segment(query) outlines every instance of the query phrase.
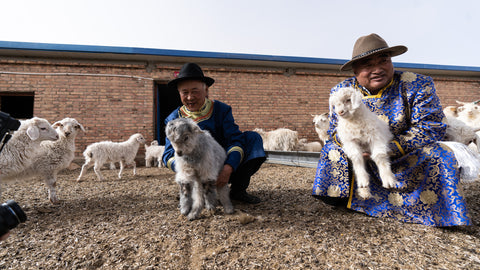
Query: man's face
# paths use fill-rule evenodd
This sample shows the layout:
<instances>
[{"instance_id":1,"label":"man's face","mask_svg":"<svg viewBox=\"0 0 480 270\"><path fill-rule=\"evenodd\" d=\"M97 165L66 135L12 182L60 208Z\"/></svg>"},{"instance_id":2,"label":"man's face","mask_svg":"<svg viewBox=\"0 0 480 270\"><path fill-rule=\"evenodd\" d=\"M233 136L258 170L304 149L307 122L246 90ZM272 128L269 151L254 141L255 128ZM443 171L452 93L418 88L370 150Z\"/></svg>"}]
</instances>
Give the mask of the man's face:
<instances>
[{"instance_id":1,"label":"man's face","mask_svg":"<svg viewBox=\"0 0 480 270\"><path fill-rule=\"evenodd\" d=\"M179 92L182 104L185 105L188 110L193 111L199 111L205 101L205 99L208 95L208 88L204 82L196 80L185 80L187 81L182 81L177 84L177 88Z\"/></svg>"},{"instance_id":2,"label":"man's face","mask_svg":"<svg viewBox=\"0 0 480 270\"><path fill-rule=\"evenodd\" d=\"M359 83L364 87L374 94L387 85L392 79L394 74L394 70L390 55L388 54L377 54L362 60L357 61L353 65L353 70L356 77Z\"/></svg>"}]
</instances>

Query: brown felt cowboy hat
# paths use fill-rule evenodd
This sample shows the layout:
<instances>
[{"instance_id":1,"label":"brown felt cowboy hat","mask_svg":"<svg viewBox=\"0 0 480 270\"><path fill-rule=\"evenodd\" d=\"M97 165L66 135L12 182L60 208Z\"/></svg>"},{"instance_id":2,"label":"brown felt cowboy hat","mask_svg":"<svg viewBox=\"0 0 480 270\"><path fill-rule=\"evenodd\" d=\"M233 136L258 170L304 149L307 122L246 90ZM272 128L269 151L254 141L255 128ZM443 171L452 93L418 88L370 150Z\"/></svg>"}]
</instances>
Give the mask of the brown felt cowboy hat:
<instances>
[{"instance_id":1,"label":"brown felt cowboy hat","mask_svg":"<svg viewBox=\"0 0 480 270\"><path fill-rule=\"evenodd\" d=\"M385 40L376 34L372 33L372 34L364 36L358 38L354 45L352 56L352 59L344 64L340 69L342 71L352 70L352 64L357 61L366 58L375 54L389 52L391 57L400 55L406 52L409 49L405 46L401 45L389 47Z\"/></svg>"},{"instance_id":2,"label":"brown felt cowboy hat","mask_svg":"<svg viewBox=\"0 0 480 270\"><path fill-rule=\"evenodd\" d=\"M187 63L182 66L182 67L179 72L177 77L174 79L168 82L168 86L172 88L177 88L177 84L181 81L188 80L197 80L205 82L207 86L211 86L214 82L214 79L206 76L204 76L202 69L197 64L193 63Z\"/></svg>"}]
</instances>

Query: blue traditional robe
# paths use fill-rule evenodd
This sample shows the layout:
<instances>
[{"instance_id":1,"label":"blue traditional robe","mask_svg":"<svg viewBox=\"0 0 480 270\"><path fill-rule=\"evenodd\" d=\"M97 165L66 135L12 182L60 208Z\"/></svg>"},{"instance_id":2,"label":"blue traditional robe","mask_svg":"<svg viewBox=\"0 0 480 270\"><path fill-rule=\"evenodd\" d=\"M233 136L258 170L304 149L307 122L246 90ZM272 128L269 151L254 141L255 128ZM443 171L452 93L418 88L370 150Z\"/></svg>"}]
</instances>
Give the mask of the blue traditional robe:
<instances>
[{"instance_id":1,"label":"blue traditional robe","mask_svg":"<svg viewBox=\"0 0 480 270\"><path fill-rule=\"evenodd\" d=\"M364 200L357 195L355 178L346 156L336 135L337 115L332 114L329 131L330 138L323 147L318 165L312 192L314 197L348 198L347 207L376 217L390 217L407 222L438 226L472 225L460 182L460 171L453 151L446 146L437 142L443 139L447 127L442 122L444 115L431 77L409 72L395 71L393 80L376 95L372 95L358 83L355 77L349 78L332 88L331 93L342 87L354 87L364 94L363 102L381 119L387 122L394 137L390 145L392 170L400 184L394 189L383 189L375 164L371 161L367 162L367 168L371 176L370 181L371 198Z\"/></svg>"},{"instance_id":2,"label":"blue traditional robe","mask_svg":"<svg viewBox=\"0 0 480 270\"><path fill-rule=\"evenodd\" d=\"M250 160L258 158L266 158L261 138L258 134L251 132L241 132L238 126L234 121L231 107L228 105L219 101L206 99L205 103L198 112L189 111L184 105L175 110L165 119L165 123L180 117L193 119L199 126L203 130L208 130L215 140L224 148L227 153L227 157L225 164L230 164L235 172L240 165ZM175 172L175 163L174 150L170 141L166 137L165 150L162 158L167 167Z\"/></svg>"}]
</instances>

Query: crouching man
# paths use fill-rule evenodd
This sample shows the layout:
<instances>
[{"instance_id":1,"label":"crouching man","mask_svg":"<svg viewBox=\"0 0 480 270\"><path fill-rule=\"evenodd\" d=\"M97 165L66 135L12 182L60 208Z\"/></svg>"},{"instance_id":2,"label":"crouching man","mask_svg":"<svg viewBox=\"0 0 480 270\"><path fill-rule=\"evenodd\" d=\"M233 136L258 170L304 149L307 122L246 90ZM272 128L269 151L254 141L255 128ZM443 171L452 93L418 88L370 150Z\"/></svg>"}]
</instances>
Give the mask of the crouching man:
<instances>
[{"instance_id":1,"label":"crouching man","mask_svg":"<svg viewBox=\"0 0 480 270\"><path fill-rule=\"evenodd\" d=\"M261 202L260 198L247 193L247 189L250 183L250 178L260 167L266 159L266 155L263 146L262 139L258 133L251 131L241 132L233 117L232 108L228 105L216 100L212 100L208 98L208 89L214 83L214 79L204 75L200 67L194 63L187 63L181 69L176 79L169 82L167 86L178 89L183 106L176 109L165 119L165 123L177 118L191 118L204 130L208 130L218 143L224 148L227 153L227 158L217 180L217 186L222 186L230 183L230 196L232 200L253 204ZM162 158L167 167L175 171L175 165L174 150L170 142L167 137L165 145L165 150Z\"/></svg>"}]
</instances>

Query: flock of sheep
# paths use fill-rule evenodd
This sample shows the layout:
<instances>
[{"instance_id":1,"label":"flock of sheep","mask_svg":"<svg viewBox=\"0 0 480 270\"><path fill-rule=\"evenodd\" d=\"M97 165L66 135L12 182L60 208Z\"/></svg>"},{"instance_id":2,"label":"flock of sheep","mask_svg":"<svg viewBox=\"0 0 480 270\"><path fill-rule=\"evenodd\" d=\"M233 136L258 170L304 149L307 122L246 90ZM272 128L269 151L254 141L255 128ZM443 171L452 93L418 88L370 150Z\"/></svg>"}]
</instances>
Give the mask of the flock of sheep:
<instances>
[{"instance_id":1,"label":"flock of sheep","mask_svg":"<svg viewBox=\"0 0 480 270\"><path fill-rule=\"evenodd\" d=\"M78 133L86 130L75 118L66 118L51 125L46 119L34 117L27 120L22 120L19 128L13 134L11 138L0 153L0 180L39 178L45 182L48 190L48 198L53 204L58 202L56 191L57 174L62 170L68 168L74 159L75 151L75 139ZM110 162L111 166L116 162L120 162L120 171L117 177L121 178L124 165L133 165L135 175L136 164L134 160L137 154L140 144L145 144L146 150L146 163L150 165L153 159L157 160L158 166L162 166L161 159L164 147L153 142L150 146L146 145L144 137L140 134L134 134L126 142L116 142L106 141L90 144L84 152L85 161L81 173L76 181L80 181L86 170L94 164L94 170L99 180L104 179L99 170L104 163Z\"/></svg>"},{"instance_id":2,"label":"flock of sheep","mask_svg":"<svg viewBox=\"0 0 480 270\"><path fill-rule=\"evenodd\" d=\"M62 170L69 167L74 158L75 152L75 139L78 133L85 131L83 126L74 118L66 118L51 125L47 120L36 117L26 120L22 120L19 129L13 133L12 137L0 153L0 181L17 178L26 179L36 177L41 178L46 184L48 191L48 198L53 204L58 202L55 188L57 175ZM106 163L110 163L110 168L114 168L116 162L120 163L119 179L126 164L133 166L134 176L136 167L135 158L141 144L145 144L145 161L146 167L156 166L163 167L162 156L164 149L156 140L147 146L145 139L140 133L132 135L128 140L121 142L102 141L89 145L83 153L85 160L77 181L81 180L86 170L92 166L99 180L104 180L100 168ZM460 106L448 106L444 108L445 118L447 129L445 141L452 141L461 143L478 152L480 151L480 106L473 102L457 102ZM319 152L328 138L327 132L329 125L329 113L325 113L318 115L312 115L315 129L318 135L319 141L308 142L304 139L299 139L298 132L286 128L282 128L270 131L255 129L262 137L265 150L294 151L308 151Z\"/></svg>"}]
</instances>

